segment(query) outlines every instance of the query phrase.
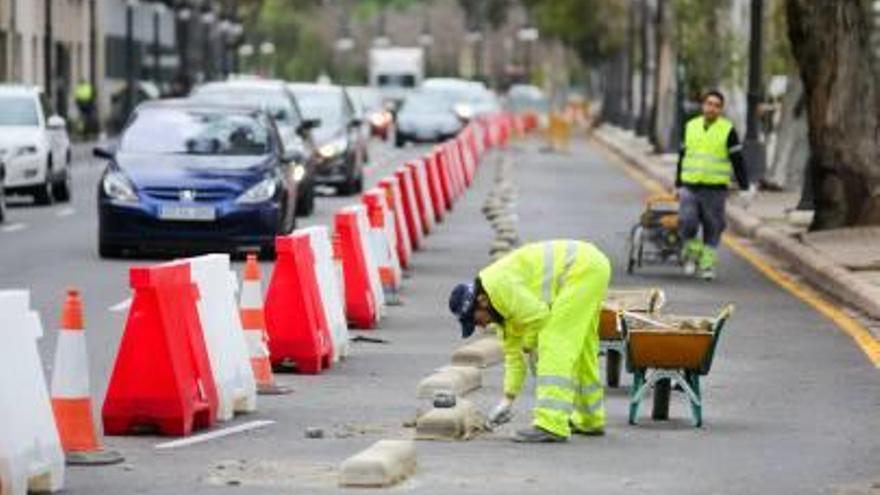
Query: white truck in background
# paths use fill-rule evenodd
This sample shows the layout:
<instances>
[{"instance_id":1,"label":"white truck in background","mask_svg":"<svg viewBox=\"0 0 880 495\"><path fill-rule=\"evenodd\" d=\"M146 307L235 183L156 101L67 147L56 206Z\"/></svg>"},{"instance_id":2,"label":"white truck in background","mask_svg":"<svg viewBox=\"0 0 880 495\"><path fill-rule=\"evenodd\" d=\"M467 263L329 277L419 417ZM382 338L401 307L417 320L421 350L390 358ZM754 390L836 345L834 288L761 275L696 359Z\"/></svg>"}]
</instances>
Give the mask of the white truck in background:
<instances>
[{"instance_id":1,"label":"white truck in background","mask_svg":"<svg viewBox=\"0 0 880 495\"><path fill-rule=\"evenodd\" d=\"M379 90L384 100L399 104L407 94L418 88L424 79L425 68L424 49L417 47L385 47L383 48L371 48L369 55L369 85Z\"/></svg>"}]
</instances>

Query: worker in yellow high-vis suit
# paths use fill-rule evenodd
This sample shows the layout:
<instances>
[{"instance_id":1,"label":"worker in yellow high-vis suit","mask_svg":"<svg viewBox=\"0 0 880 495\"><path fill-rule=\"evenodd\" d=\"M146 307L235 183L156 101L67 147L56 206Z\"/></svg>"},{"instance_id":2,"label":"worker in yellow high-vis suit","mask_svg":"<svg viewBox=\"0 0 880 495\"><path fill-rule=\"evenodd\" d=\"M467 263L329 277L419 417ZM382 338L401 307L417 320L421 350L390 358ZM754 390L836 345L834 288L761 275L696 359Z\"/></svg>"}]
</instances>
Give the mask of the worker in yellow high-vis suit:
<instances>
[{"instance_id":1,"label":"worker in yellow high-vis suit","mask_svg":"<svg viewBox=\"0 0 880 495\"><path fill-rule=\"evenodd\" d=\"M511 420L513 403L522 390L529 368L536 376L537 394L532 428L518 431L513 440L531 443L565 441L572 432L590 435L603 435L605 422L602 385L600 379L598 359L599 346L598 325L601 307L610 280L610 265L606 256L592 244L573 240L555 240L529 244L514 251L482 270L474 282L456 285L450 296L449 307L461 324L463 337L470 337L476 325L485 328L494 323L503 342L505 357L504 397L489 415L489 425L493 427Z\"/></svg>"}]
</instances>

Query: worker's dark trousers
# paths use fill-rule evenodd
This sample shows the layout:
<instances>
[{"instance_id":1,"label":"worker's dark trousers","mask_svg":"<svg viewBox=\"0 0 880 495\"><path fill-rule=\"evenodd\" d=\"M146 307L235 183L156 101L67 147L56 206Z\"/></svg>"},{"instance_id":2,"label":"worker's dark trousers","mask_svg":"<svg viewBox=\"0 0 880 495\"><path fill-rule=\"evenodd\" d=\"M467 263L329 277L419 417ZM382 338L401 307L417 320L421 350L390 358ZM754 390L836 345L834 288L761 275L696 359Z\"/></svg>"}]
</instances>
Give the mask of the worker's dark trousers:
<instances>
[{"instance_id":1,"label":"worker's dark trousers","mask_svg":"<svg viewBox=\"0 0 880 495\"><path fill-rule=\"evenodd\" d=\"M716 249L720 243L721 236L726 226L725 215L725 206L728 193L726 189L719 189L685 186L679 190L680 201L679 218L679 233L685 243L696 238L702 227L703 244Z\"/></svg>"}]
</instances>

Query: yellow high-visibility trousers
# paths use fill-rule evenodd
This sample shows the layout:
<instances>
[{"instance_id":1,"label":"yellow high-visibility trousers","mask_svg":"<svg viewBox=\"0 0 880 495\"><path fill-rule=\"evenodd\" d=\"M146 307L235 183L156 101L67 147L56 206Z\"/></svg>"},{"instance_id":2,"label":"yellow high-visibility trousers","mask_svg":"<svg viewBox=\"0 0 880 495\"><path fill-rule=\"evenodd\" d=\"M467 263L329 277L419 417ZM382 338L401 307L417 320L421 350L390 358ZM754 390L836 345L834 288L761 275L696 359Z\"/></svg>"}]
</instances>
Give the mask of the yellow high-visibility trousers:
<instances>
[{"instance_id":1,"label":"yellow high-visibility trousers","mask_svg":"<svg viewBox=\"0 0 880 495\"><path fill-rule=\"evenodd\" d=\"M591 431L605 428L604 393L599 371L599 339L598 330L601 308L610 279L610 262L598 249L592 247L580 255L571 272L552 303L549 321L538 335L537 396L534 412L534 425L557 435L568 437L571 433L570 424L580 431Z\"/></svg>"}]
</instances>

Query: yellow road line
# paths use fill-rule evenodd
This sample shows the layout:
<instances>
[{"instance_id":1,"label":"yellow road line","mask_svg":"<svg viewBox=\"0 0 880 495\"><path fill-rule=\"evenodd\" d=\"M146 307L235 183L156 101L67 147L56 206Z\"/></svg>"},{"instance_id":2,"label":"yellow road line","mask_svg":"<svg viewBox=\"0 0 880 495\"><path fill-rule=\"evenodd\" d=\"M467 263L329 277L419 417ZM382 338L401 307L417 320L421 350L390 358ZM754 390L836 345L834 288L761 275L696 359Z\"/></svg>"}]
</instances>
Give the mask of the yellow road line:
<instances>
[{"instance_id":1,"label":"yellow road line","mask_svg":"<svg viewBox=\"0 0 880 495\"><path fill-rule=\"evenodd\" d=\"M770 265L764 258L732 235L726 234L722 237L724 244L740 257L748 262L766 277L808 305L836 325L839 329L852 338L876 368L880 369L880 341L860 322L814 291L803 286L786 274ZM644 188L653 193L669 192L660 183L624 160L615 153L601 146L606 155L614 156L615 162L624 164L622 170Z\"/></svg>"}]
</instances>

